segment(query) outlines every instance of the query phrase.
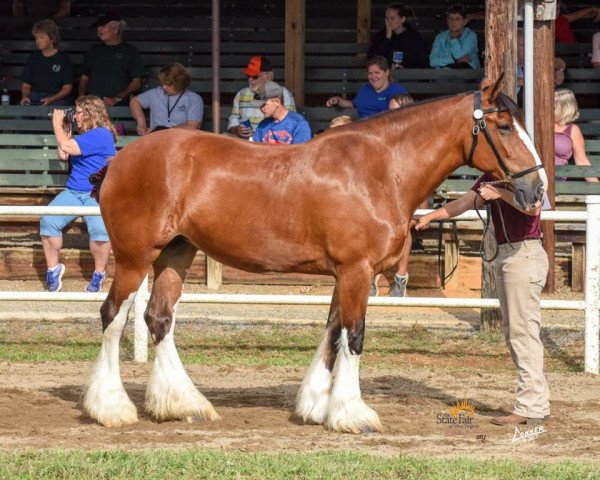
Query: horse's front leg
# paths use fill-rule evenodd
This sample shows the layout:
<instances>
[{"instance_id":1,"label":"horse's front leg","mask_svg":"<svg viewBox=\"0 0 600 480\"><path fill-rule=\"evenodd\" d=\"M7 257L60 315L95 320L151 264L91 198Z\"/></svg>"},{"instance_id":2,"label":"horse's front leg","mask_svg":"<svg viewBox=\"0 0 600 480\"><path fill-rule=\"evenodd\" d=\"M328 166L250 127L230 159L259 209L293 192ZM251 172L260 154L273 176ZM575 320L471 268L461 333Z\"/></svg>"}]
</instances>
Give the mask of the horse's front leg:
<instances>
[{"instance_id":1,"label":"horse's front leg","mask_svg":"<svg viewBox=\"0 0 600 480\"><path fill-rule=\"evenodd\" d=\"M327 418L327 414L333 382L333 377L332 373L336 357L336 350L340 332L339 299L339 290L336 283L333 294L326 329L315 355L297 395L295 412L305 423L324 424Z\"/></svg>"},{"instance_id":2,"label":"horse's front leg","mask_svg":"<svg viewBox=\"0 0 600 480\"><path fill-rule=\"evenodd\" d=\"M145 317L151 336L156 346L156 355L153 370L146 390L145 401L146 410L158 420L199 418L211 420L220 418L209 401L197 390L183 367L174 342L175 319L177 303L181 295L183 282L196 253L197 249L182 239L176 239L164 249L154 263L154 282Z\"/></svg>"},{"instance_id":3,"label":"horse's front leg","mask_svg":"<svg viewBox=\"0 0 600 480\"><path fill-rule=\"evenodd\" d=\"M366 308L372 275L371 270L365 265L359 265L348 268L341 268L338 274L339 301L341 330L337 344L337 356L333 372L333 386L327 412L327 419L325 424L330 430L355 433L377 431L381 431L382 427L377 413L365 404L361 397L359 378L360 356L363 350Z\"/></svg>"},{"instance_id":4,"label":"horse's front leg","mask_svg":"<svg viewBox=\"0 0 600 480\"><path fill-rule=\"evenodd\" d=\"M112 285L107 297L101 308L101 313L103 328L103 338L100 352L89 378L84 395L83 402L84 407L91 418L108 427L114 427L137 422L137 413L136 408L126 393L120 376L119 355L119 345L121 336L127 321L128 313L132 305L137 290L145 274L143 270L138 271L126 270L117 264Z\"/></svg>"}]
</instances>

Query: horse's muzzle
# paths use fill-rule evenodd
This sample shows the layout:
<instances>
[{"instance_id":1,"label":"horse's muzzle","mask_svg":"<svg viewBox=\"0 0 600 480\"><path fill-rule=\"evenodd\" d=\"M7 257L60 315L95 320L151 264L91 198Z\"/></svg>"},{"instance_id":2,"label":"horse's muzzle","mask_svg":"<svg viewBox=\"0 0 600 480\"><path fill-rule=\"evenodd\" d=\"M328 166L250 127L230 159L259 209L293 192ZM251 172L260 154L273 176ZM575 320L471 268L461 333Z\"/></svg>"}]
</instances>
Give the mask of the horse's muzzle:
<instances>
[{"instance_id":1,"label":"horse's muzzle","mask_svg":"<svg viewBox=\"0 0 600 480\"><path fill-rule=\"evenodd\" d=\"M524 181L517 181L514 192L517 207L521 209L526 210L542 203L543 198L545 191L545 187L543 181L540 180L532 183Z\"/></svg>"}]
</instances>

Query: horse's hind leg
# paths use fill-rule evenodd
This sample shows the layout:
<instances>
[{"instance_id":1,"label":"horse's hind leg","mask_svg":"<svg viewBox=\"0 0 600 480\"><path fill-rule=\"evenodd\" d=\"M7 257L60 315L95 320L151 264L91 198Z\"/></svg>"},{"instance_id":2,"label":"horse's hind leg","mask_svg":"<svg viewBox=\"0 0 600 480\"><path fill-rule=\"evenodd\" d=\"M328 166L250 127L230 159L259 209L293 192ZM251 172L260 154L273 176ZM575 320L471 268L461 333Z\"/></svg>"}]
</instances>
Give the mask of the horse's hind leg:
<instances>
[{"instance_id":1,"label":"horse's hind leg","mask_svg":"<svg viewBox=\"0 0 600 480\"><path fill-rule=\"evenodd\" d=\"M208 400L197 390L184 369L176 349L174 341L175 318L177 303L181 297L183 281L198 249L179 236L166 246L154 263L154 280L151 295L145 315L145 319L156 347L156 355L153 370L146 390L145 405L148 412L158 420L175 419L190 419L196 417L212 420L219 419L218 415Z\"/></svg>"},{"instance_id":2,"label":"horse's hind leg","mask_svg":"<svg viewBox=\"0 0 600 480\"><path fill-rule=\"evenodd\" d=\"M120 375L119 358L119 342L127 320L128 313L133 303L136 292L146 273L145 269L131 270L117 264L113 282L107 297L101 308L101 313L103 328L103 338L100 353L90 375L83 400L83 404L90 417L108 427L134 423L137 421L137 413L134 405L129 398L123 386Z\"/></svg>"},{"instance_id":3,"label":"horse's hind leg","mask_svg":"<svg viewBox=\"0 0 600 480\"><path fill-rule=\"evenodd\" d=\"M360 358L363 348L365 324L365 317L372 272L367 265L355 265L348 267L342 267L338 273L338 280L341 329L337 346L337 357L333 372L333 386L328 407L326 425L331 430L356 433L374 431L381 431L381 424L376 412L366 405L361 396L359 381L359 368Z\"/></svg>"},{"instance_id":4,"label":"horse's hind leg","mask_svg":"<svg viewBox=\"0 0 600 480\"><path fill-rule=\"evenodd\" d=\"M337 343L340 335L339 296L339 290L336 283L333 294L326 328L318 348L297 395L295 412L305 423L322 424L326 421L333 379L332 372L335 364Z\"/></svg>"}]
</instances>

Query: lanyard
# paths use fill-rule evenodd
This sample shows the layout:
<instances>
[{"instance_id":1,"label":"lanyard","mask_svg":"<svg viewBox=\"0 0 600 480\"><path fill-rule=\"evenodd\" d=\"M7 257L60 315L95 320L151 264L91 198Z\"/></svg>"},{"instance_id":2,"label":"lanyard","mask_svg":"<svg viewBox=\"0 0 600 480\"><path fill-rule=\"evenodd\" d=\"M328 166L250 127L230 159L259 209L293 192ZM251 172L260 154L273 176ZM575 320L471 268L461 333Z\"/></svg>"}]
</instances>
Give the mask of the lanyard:
<instances>
[{"instance_id":1,"label":"lanyard","mask_svg":"<svg viewBox=\"0 0 600 480\"><path fill-rule=\"evenodd\" d=\"M185 90L182 92L181 92L177 99L172 107L169 107L169 97L167 94L167 105L168 117L167 121L169 122L171 113L174 109L178 103L182 96L185 91Z\"/></svg>"}]
</instances>

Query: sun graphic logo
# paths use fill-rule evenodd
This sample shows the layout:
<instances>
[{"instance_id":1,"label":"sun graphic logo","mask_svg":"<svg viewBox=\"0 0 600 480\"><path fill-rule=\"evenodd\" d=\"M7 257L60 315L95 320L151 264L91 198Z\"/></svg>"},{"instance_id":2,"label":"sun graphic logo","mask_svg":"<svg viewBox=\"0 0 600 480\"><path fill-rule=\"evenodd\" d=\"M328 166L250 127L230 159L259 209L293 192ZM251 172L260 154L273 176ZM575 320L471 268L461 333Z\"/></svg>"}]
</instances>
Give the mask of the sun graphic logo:
<instances>
[{"instance_id":1,"label":"sun graphic logo","mask_svg":"<svg viewBox=\"0 0 600 480\"><path fill-rule=\"evenodd\" d=\"M467 399L463 399L462 401L457 401L453 406L449 408L449 412L451 413L453 417L458 417L463 412L470 417L475 416L475 408L473 404Z\"/></svg>"}]
</instances>

